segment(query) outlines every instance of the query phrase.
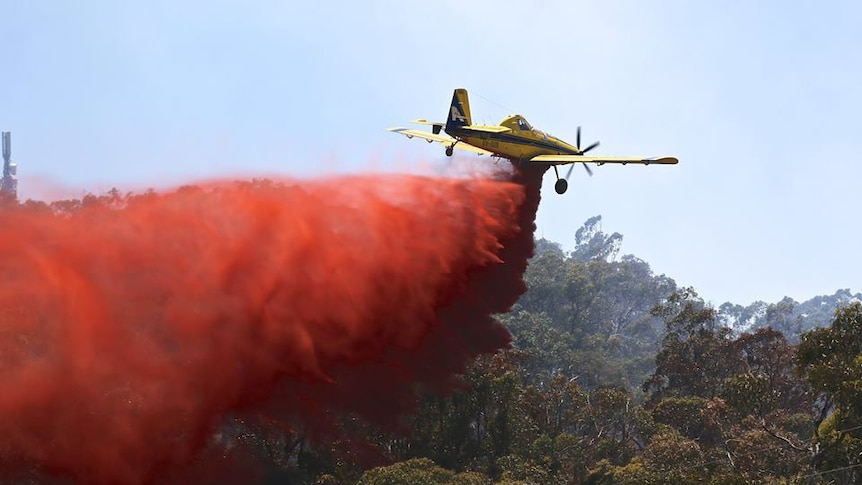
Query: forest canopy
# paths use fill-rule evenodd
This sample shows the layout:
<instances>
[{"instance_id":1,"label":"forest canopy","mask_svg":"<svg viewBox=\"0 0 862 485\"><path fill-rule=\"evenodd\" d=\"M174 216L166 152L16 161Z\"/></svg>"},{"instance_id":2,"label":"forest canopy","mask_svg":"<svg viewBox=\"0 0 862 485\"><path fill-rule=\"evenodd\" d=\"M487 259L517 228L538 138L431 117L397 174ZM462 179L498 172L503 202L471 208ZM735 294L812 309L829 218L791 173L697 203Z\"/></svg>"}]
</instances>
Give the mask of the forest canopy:
<instances>
[{"instance_id":1,"label":"forest canopy","mask_svg":"<svg viewBox=\"0 0 862 485\"><path fill-rule=\"evenodd\" d=\"M600 215L589 219L577 232L573 249L568 252L558 243L540 239L525 276L528 289L510 313L498 316L515 336L511 350L478 359L465 376L465 390L450 396L425 395L407 436L366 431L388 465L370 469L345 461L341 445L305 448L281 466L300 482L325 484L543 484L846 483L862 482L862 393L862 295L845 290L799 303L787 298L775 303L709 305L693 288L681 287L670 277L653 273L648 263L632 255L621 255L622 234L603 232Z\"/></svg>"}]
</instances>

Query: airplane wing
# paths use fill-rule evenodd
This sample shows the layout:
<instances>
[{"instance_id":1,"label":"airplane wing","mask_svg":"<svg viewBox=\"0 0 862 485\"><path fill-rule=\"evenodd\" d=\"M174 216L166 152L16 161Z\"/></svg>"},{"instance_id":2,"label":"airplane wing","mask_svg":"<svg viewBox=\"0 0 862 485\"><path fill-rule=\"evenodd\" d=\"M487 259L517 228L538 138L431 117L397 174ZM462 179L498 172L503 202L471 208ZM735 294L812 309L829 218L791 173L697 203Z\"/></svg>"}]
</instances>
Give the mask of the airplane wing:
<instances>
[{"instance_id":1,"label":"airplane wing","mask_svg":"<svg viewBox=\"0 0 862 485\"><path fill-rule=\"evenodd\" d=\"M493 153L457 140L446 135L436 134L423 131L403 128L389 128L388 131L404 135L410 138L416 137L424 139L430 143L433 142L437 142L447 146L469 151L482 155L490 155Z\"/></svg>"},{"instance_id":2,"label":"airplane wing","mask_svg":"<svg viewBox=\"0 0 862 485\"><path fill-rule=\"evenodd\" d=\"M530 163L544 164L549 165L559 165L573 163L595 163L599 166L608 163L616 163L625 165L629 163L646 165L655 164L678 164L678 159L674 157L653 157L649 158L627 157L608 157L594 156L572 155L539 155L529 160Z\"/></svg>"}]
</instances>

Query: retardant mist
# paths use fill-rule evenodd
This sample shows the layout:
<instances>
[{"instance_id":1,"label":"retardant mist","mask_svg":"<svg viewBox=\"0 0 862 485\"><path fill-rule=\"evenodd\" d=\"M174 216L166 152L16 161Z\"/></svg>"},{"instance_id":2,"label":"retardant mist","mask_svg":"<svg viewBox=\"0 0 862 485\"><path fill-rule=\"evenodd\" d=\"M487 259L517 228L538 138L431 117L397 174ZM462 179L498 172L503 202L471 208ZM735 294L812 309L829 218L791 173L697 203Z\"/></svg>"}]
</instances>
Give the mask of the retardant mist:
<instances>
[{"instance_id":1,"label":"retardant mist","mask_svg":"<svg viewBox=\"0 0 862 485\"><path fill-rule=\"evenodd\" d=\"M298 415L309 423L324 422L327 414L348 412L380 424L414 410L417 388L447 389L475 356L508 346L510 334L490 316L508 310L524 290L522 275L533 249L533 229L541 176L526 181L458 180L405 176L354 177L316 182L221 184L131 197L118 208L95 203L61 215L24 207L0 212L0 463L7 475L34 468L85 483L146 483L166 469L179 468L196 457L223 413L272 400L284 415Z\"/></svg>"}]
</instances>

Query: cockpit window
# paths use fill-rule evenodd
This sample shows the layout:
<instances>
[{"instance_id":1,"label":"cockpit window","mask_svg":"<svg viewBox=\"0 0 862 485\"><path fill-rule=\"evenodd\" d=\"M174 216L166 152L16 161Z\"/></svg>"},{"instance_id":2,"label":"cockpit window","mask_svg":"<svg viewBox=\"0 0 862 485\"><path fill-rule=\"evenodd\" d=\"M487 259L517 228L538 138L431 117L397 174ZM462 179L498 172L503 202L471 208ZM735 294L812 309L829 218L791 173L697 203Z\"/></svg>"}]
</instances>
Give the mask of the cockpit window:
<instances>
[{"instance_id":1,"label":"cockpit window","mask_svg":"<svg viewBox=\"0 0 862 485\"><path fill-rule=\"evenodd\" d=\"M518 118L518 125L521 130L531 130L532 128L526 120L522 118Z\"/></svg>"}]
</instances>

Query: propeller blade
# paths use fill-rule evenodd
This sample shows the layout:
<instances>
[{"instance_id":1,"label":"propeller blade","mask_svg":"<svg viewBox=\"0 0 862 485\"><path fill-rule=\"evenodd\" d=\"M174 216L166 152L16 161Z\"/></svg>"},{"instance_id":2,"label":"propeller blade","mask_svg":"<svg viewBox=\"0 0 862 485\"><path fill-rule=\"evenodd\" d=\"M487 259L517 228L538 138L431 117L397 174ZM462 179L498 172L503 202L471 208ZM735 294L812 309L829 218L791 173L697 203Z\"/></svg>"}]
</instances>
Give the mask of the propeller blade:
<instances>
[{"instance_id":1,"label":"propeller blade","mask_svg":"<svg viewBox=\"0 0 862 485\"><path fill-rule=\"evenodd\" d=\"M570 167L566 174L565 179L568 180L572 172L574 165L574 163L570 164Z\"/></svg>"},{"instance_id":2,"label":"propeller blade","mask_svg":"<svg viewBox=\"0 0 862 485\"><path fill-rule=\"evenodd\" d=\"M579 126L577 127L576 146L579 150L580 149L581 137L581 127Z\"/></svg>"},{"instance_id":3,"label":"propeller blade","mask_svg":"<svg viewBox=\"0 0 862 485\"><path fill-rule=\"evenodd\" d=\"M587 163L582 162L583 165L587 172L589 176L593 176L593 173L589 166L588 167Z\"/></svg>"},{"instance_id":4,"label":"propeller blade","mask_svg":"<svg viewBox=\"0 0 862 485\"><path fill-rule=\"evenodd\" d=\"M581 153L585 153L599 146L600 144L600 142L598 141L594 143L581 151Z\"/></svg>"}]
</instances>

